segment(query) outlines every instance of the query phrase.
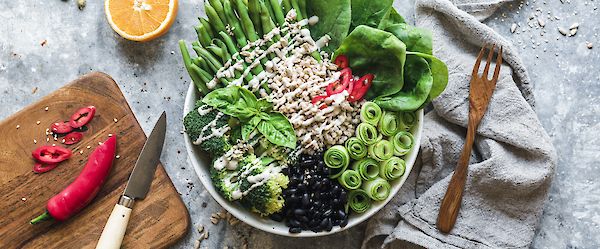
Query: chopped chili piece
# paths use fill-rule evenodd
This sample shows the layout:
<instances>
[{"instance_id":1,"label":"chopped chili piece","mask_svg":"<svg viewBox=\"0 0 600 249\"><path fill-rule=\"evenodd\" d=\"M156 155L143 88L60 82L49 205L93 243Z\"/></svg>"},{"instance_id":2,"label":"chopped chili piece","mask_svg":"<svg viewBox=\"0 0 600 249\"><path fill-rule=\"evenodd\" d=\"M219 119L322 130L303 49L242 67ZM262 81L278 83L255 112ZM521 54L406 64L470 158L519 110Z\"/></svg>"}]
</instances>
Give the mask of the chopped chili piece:
<instances>
[{"instance_id":1,"label":"chopped chili piece","mask_svg":"<svg viewBox=\"0 0 600 249\"><path fill-rule=\"evenodd\" d=\"M71 150L62 147L54 146L41 146L32 152L32 155L38 162L46 164L56 164L66 160L70 158L72 154Z\"/></svg>"},{"instance_id":2,"label":"chopped chili piece","mask_svg":"<svg viewBox=\"0 0 600 249\"><path fill-rule=\"evenodd\" d=\"M337 94L343 92L344 90L348 91L350 86L350 84L353 78L351 69L350 68L346 68L341 71L340 80L332 83L327 86L326 91L329 96Z\"/></svg>"},{"instance_id":3,"label":"chopped chili piece","mask_svg":"<svg viewBox=\"0 0 600 249\"><path fill-rule=\"evenodd\" d=\"M315 104L329 97L330 96L324 95L320 95L322 96L317 96L313 98L311 102L313 103L311 104Z\"/></svg>"},{"instance_id":4,"label":"chopped chili piece","mask_svg":"<svg viewBox=\"0 0 600 249\"><path fill-rule=\"evenodd\" d=\"M63 122L56 122L51 125L51 131L54 133L61 134L65 134L70 132L74 129L71 126L69 121L65 121Z\"/></svg>"},{"instance_id":5,"label":"chopped chili piece","mask_svg":"<svg viewBox=\"0 0 600 249\"><path fill-rule=\"evenodd\" d=\"M354 87L353 91L348 98L349 103L350 102L356 102L362 100L371 86L374 79L374 75L372 74L368 74L362 77L354 83Z\"/></svg>"},{"instance_id":6,"label":"chopped chili piece","mask_svg":"<svg viewBox=\"0 0 600 249\"><path fill-rule=\"evenodd\" d=\"M33 169L34 173L40 174L48 172L52 170L58 166L58 164L50 164L36 163Z\"/></svg>"},{"instance_id":7,"label":"chopped chili piece","mask_svg":"<svg viewBox=\"0 0 600 249\"><path fill-rule=\"evenodd\" d=\"M90 106L79 109L71 116L69 123L70 121L70 126L74 128L79 128L85 125L90 122L93 118L95 114L96 108L93 106Z\"/></svg>"},{"instance_id":8,"label":"chopped chili piece","mask_svg":"<svg viewBox=\"0 0 600 249\"><path fill-rule=\"evenodd\" d=\"M349 63L348 58L344 55L338 55L335 60L334 62L338 67L340 69L344 69L349 67Z\"/></svg>"},{"instance_id":9,"label":"chopped chili piece","mask_svg":"<svg viewBox=\"0 0 600 249\"><path fill-rule=\"evenodd\" d=\"M79 142L80 142L83 137L83 133L79 132L72 132L68 134L64 137L65 142L64 143L64 144L69 145L75 144Z\"/></svg>"}]
</instances>

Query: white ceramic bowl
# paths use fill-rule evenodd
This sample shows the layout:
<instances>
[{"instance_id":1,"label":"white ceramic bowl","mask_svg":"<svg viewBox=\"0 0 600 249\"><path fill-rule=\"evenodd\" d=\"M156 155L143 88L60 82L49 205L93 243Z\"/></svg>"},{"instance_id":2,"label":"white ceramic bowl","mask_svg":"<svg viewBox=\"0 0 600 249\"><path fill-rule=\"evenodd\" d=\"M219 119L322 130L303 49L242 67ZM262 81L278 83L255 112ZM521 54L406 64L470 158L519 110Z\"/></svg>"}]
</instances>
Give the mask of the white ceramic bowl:
<instances>
[{"instance_id":1,"label":"white ceramic bowl","mask_svg":"<svg viewBox=\"0 0 600 249\"><path fill-rule=\"evenodd\" d=\"M408 176L416 159L420 142L421 134L423 126L423 109L417 113L418 122L411 132L413 133L415 140L415 144L409 153L405 156L406 168L404 175L400 178L391 182L392 189L389 197L384 201L374 203L365 213L360 214L352 213L346 226L342 228L338 227L334 227L330 232L323 232L315 233L311 231L305 231L295 234L289 233L289 228L282 222L276 222L266 217L262 217L243 208L240 204L228 201L221 196L214 187L210 178L209 168L211 165L208 155L197 147L193 145L187 134L184 134L185 139L186 149L190 157L191 162L197 174L205 188L218 203L230 213L240 220L258 229L271 233L285 236L296 237L315 237L333 234L350 228L368 219L386 205L398 192ZM184 115L194 108L195 102L199 99L199 95L192 82L189 87L185 101L184 110Z\"/></svg>"}]
</instances>

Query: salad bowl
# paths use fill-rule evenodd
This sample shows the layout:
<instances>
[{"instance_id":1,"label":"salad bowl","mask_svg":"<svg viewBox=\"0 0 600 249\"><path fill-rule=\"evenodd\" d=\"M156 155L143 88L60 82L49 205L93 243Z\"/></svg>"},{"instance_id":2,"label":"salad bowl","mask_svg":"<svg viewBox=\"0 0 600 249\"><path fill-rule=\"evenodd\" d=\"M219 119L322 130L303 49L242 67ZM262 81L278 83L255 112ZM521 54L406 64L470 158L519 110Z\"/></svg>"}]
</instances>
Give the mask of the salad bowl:
<instances>
[{"instance_id":1,"label":"salad bowl","mask_svg":"<svg viewBox=\"0 0 600 249\"><path fill-rule=\"evenodd\" d=\"M404 174L399 178L390 182L391 186L390 194L385 200L373 203L372 207L363 213L353 213L349 218L348 224L344 227L335 227L329 232L325 231L316 233L311 231L304 231L300 233L290 233L289 228L283 222L279 222L272 220L267 217L263 217L244 208L238 203L229 201L224 198L218 193L211 180L209 170L211 166L210 156L193 144L188 135L184 134L186 149L194 169L204 187L215 200L228 212L241 221L253 227L269 233L292 237L315 237L329 235L351 228L370 218L381 209L393 198L398 194L411 171L416 159L420 145L420 140L423 127L423 110L416 111L417 122L410 132L414 135L414 145L405 157L406 167ZM191 82L185 99L184 110L185 115L194 108L195 102L201 98L193 83Z\"/></svg>"}]
</instances>

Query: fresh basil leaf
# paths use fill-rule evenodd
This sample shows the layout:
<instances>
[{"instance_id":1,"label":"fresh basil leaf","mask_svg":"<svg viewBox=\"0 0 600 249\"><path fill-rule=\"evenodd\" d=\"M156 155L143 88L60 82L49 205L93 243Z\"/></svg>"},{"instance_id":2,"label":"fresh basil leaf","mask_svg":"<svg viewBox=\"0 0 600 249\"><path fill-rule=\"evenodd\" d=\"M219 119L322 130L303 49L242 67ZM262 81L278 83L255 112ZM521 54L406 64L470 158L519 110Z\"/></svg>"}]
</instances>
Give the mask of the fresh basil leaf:
<instances>
[{"instance_id":1,"label":"fresh basil leaf","mask_svg":"<svg viewBox=\"0 0 600 249\"><path fill-rule=\"evenodd\" d=\"M268 112L272 111L273 105L273 104L265 99L259 99L257 103L257 109L262 112Z\"/></svg>"},{"instance_id":2,"label":"fresh basil leaf","mask_svg":"<svg viewBox=\"0 0 600 249\"><path fill-rule=\"evenodd\" d=\"M392 8L393 0L351 0L351 9L357 11L352 11L352 17L350 31L361 25L366 25L374 28L378 28L382 20L387 16Z\"/></svg>"},{"instance_id":3,"label":"fresh basil leaf","mask_svg":"<svg viewBox=\"0 0 600 249\"><path fill-rule=\"evenodd\" d=\"M240 92L238 87L225 87L227 88L222 88L214 90L205 96L202 101L206 104L222 111L224 109L228 106L236 104L240 98Z\"/></svg>"},{"instance_id":4,"label":"fresh basil leaf","mask_svg":"<svg viewBox=\"0 0 600 249\"><path fill-rule=\"evenodd\" d=\"M227 115L244 120L248 119L259 113L257 106L258 101L253 93L246 89L238 86L231 86L229 87L217 89L206 95L203 100L204 103L217 109Z\"/></svg>"},{"instance_id":5,"label":"fresh basil leaf","mask_svg":"<svg viewBox=\"0 0 600 249\"><path fill-rule=\"evenodd\" d=\"M257 118L258 116L261 120L265 120L268 121L270 118L270 114L265 112L260 112L262 113L257 114Z\"/></svg>"},{"instance_id":6,"label":"fresh basil leaf","mask_svg":"<svg viewBox=\"0 0 600 249\"><path fill-rule=\"evenodd\" d=\"M268 121L263 121L258 124L258 129L267 139L267 140L276 145L287 147L292 149L296 147L297 139L293 127L287 118L283 114L279 113L270 113Z\"/></svg>"},{"instance_id":7,"label":"fresh basil leaf","mask_svg":"<svg viewBox=\"0 0 600 249\"><path fill-rule=\"evenodd\" d=\"M329 35L331 39L328 46L321 49L329 53L334 51L348 35L352 17L351 12L351 0L307 0L307 8L308 16L319 16L319 22L315 25L310 27L311 35L315 41L326 35Z\"/></svg>"},{"instance_id":8,"label":"fresh basil leaf","mask_svg":"<svg viewBox=\"0 0 600 249\"><path fill-rule=\"evenodd\" d=\"M250 107L257 109L257 103L258 101L256 97L252 92L245 88L239 87L239 88L241 99L245 104L245 106Z\"/></svg>"},{"instance_id":9,"label":"fresh basil leaf","mask_svg":"<svg viewBox=\"0 0 600 249\"><path fill-rule=\"evenodd\" d=\"M387 14L380 23L378 27L378 29L384 30L388 27L395 24L405 23L405 21L403 17L392 7L388 12Z\"/></svg>"},{"instance_id":10,"label":"fresh basil leaf","mask_svg":"<svg viewBox=\"0 0 600 249\"><path fill-rule=\"evenodd\" d=\"M431 55L422 53L414 52L407 52L408 55L414 55L419 56L428 60L432 74L433 78L433 83L432 88L429 94L428 102L439 96L443 92L447 86L448 82L448 74L449 76L447 65L443 62L437 58Z\"/></svg>"},{"instance_id":11,"label":"fresh basil leaf","mask_svg":"<svg viewBox=\"0 0 600 249\"><path fill-rule=\"evenodd\" d=\"M254 116L249 122L243 123L242 128L242 139L246 142L249 138L252 132L256 129L258 125L262 120L258 116Z\"/></svg>"},{"instance_id":12,"label":"fresh basil leaf","mask_svg":"<svg viewBox=\"0 0 600 249\"><path fill-rule=\"evenodd\" d=\"M387 27L385 30L393 34L403 42L404 42L406 46L406 50L412 52L418 52L431 55L433 48L433 42L432 35L431 31L421 28L415 27L404 23L402 24L397 24Z\"/></svg>"},{"instance_id":13,"label":"fresh basil leaf","mask_svg":"<svg viewBox=\"0 0 600 249\"><path fill-rule=\"evenodd\" d=\"M411 55L407 57L406 64L404 68L407 82L406 87L396 94L391 96L378 97L373 101L377 104L384 110L396 112L407 111L415 111L422 107L425 102L427 101L433 85L433 77L432 72L426 60L415 55Z\"/></svg>"},{"instance_id":14,"label":"fresh basil leaf","mask_svg":"<svg viewBox=\"0 0 600 249\"><path fill-rule=\"evenodd\" d=\"M374 74L375 78L371 87L366 96L366 99L373 99L377 97L391 96L397 93L402 89L404 82L404 67L406 56L406 47L404 43L391 33L367 26L361 25L354 30L342 43L335 53L337 55L345 55L348 59L351 67L355 75L364 75L370 73Z\"/></svg>"}]
</instances>

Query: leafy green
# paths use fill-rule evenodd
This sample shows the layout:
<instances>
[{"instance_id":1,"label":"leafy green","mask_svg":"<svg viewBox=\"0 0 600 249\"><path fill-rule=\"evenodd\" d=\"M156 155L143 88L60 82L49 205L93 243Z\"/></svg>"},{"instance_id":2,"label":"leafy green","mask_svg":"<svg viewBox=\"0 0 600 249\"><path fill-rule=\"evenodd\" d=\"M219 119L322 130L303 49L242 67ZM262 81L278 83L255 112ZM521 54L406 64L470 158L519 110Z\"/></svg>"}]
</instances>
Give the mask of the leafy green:
<instances>
[{"instance_id":1,"label":"leafy green","mask_svg":"<svg viewBox=\"0 0 600 249\"><path fill-rule=\"evenodd\" d=\"M378 27L379 29L384 30L388 27L395 24L405 23L405 21L403 17L393 8L391 8L388 12L387 14L380 23Z\"/></svg>"},{"instance_id":2,"label":"leafy green","mask_svg":"<svg viewBox=\"0 0 600 249\"><path fill-rule=\"evenodd\" d=\"M307 8L308 16L319 16L319 22L315 25L310 27L311 34L314 39L317 40L326 35L330 35L331 39L328 46L321 49L321 50L331 53L341 44L348 34L351 22L351 0L307 0Z\"/></svg>"},{"instance_id":3,"label":"leafy green","mask_svg":"<svg viewBox=\"0 0 600 249\"><path fill-rule=\"evenodd\" d=\"M433 46L432 35L431 31L422 28L414 27L404 23L389 26L384 30L393 34L403 42L405 43L407 51L424 53L425 54L432 55Z\"/></svg>"},{"instance_id":4,"label":"leafy green","mask_svg":"<svg viewBox=\"0 0 600 249\"><path fill-rule=\"evenodd\" d=\"M244 120L248 119L255 115L259 112L257 108L257 100L254 94L244 88L237 86L228 87L217 89L206 95L203 100L204 103L218 109L225 114Z\"/></svg>"},{"instance_id":5,"label":"leafy green","mask_svg":"<svg viewBox=\"0 0 600 249\"><path fill-rule=\"evenodd\" d=\"M247 141L249 138L251 133L256 129L258 125L262 120L260 116L259 115L252 117L249 122L243 124L242 127L242 139Z\"/></svg>"},{"instance_id":6,"label":"leafy green","mask_svg":"<svg viewBox=\"0 0 600 249\"><path fill-rule=\"evenodd\" d=\"M428 102L439 96L445 89L447 85L448 81L448 69L446 64L437 58L431 55L417 52L407 52L408 55L416 55L428 60L429 65L432 73L433 79L433 83L432 88L429 94Z\"/></svg>"},{"instance_id":7,"label":"leafy green","mask_svg":"<svg viewBox=\"0 0 600 249\"><path fill-rule=\"evenodd\" d=\"M351 8L356 11L353 11L352 14L350 31L361 25L366 25L374 28L378 28L381 22L389 13L392 8L393 0L351 0Z\"/></svg>"},{"instance_id":8,"label":"leafy green","mask_svg":"<svg viewBox=\"0 0 600 249\"><path fill-rule=\"evenodd\" d=\"M263 121L258 124L258 130L272 143L276 145L287 147L292 149L296 147L296 141L297 141L293 127L287 118L283 114L279 113L271 113L268 119Z\"/></svg>"},{"instance_id":9,"label":"leafy green","mask_svg":"<svg viewBox=\"0 0 600 249\"><path fill-rule=\"evenodd\" d=\"M354 74L357 75L364 75L370 73L374 74L375 78L371 87L366 96L367 99L373 99L378 96L381 97L393 95L399 92L402 88L404 84L404 67L406 56L406 45L391 33L387 32L363 25L361 25L354 30L342 43L335 53L337 55L343 55L347 56Z\"/></svg>"},{"instance_id":10,"label":"leafy green","mask_svg":"<svg viewBox=\"0 0 600 249\"><path fill-rule=\"evenodd\" d=\"M406 74L406 88L394 95L375 98L374 102L379 105L383 109L396 112L405 111L415 111L422 107L424 103L428 100L429 94L432 88L433 82L433 77L432 72L426 60L415 55L407 56L406 64L404 68L405 72L411 72Z\"/></svg>"}]
</instances>

